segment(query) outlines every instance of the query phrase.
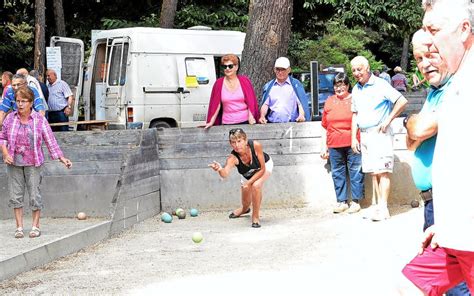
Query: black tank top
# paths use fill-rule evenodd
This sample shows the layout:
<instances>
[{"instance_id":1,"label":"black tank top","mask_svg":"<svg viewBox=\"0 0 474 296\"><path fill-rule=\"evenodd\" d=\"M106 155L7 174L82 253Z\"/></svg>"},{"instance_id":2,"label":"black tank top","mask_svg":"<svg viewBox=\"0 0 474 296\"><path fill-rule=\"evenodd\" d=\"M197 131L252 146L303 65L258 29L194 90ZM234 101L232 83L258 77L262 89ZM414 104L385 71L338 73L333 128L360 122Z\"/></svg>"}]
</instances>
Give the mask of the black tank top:
<instances>
[{"instance_id":1,"label":"black tank top","mask_svg":"<svg viewBox=\"0 0 474 296\"><path fill-rule=\"evenodd\" d=\"M248 144L251 150L251 154L252 158L251 163L248 165L244 164L241 159L238 153L233 150L232 151L231 153L237 158L239 162L237 166L238 171L242 176L248 180L249 179L257 172L260 170L261 166L259 162L258 158L255 152L253 140L248 140ZM269 155L264 152L263 151L265 163L266 162L270 159Z\"/></svg>"}]
</instances>

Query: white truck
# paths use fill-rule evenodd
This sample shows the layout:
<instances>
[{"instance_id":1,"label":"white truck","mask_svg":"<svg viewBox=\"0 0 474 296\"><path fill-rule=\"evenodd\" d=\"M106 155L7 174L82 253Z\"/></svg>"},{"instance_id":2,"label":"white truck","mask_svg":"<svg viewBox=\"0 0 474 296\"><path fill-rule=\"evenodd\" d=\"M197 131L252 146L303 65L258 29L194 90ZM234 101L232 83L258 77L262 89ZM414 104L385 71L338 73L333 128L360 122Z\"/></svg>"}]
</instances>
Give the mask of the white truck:
<instances>
[{"instance_id":1,"label":"white truck","mask_svg":"<svg viewBox=\"0 0 474 296\"><path fill-rule=\"evenodd\" d=\"M81 40L61 37L52 37L50 46L61 48L62 67L61 72L62 79L69 83L75 93L76 101L72 120L77 120L78 108L83 108L84 120L108 120L110 129L169 127L194 127L205 123L211 90L216 78L221 77L220 59L223 55L231 53L241 56L246 33L231 31L216 31L202 28L194 29L169 29L137 27L98 31L92 39L91 52L84 72L82 64L84 57L84 46Z\"/></svg>"}]
</instances>

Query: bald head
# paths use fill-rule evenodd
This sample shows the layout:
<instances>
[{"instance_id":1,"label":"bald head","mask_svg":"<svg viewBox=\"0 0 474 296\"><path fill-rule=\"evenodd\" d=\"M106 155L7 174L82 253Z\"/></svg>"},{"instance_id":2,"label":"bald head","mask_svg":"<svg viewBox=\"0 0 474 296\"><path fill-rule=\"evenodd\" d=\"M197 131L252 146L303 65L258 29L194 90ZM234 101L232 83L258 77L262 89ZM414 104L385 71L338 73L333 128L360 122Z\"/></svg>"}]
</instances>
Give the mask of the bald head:
<instances>
[{"instance_id":1,"label":"bald head","mask_svg":"<svg viewBox=\"0 0 474 296\"><path fill-rule=\"evenodd\" d=\"M21 68L17 70L16 74L20 74L26 77L30 74L29 73L27 69L25 68Z\"/></svg>"}]
</instances>

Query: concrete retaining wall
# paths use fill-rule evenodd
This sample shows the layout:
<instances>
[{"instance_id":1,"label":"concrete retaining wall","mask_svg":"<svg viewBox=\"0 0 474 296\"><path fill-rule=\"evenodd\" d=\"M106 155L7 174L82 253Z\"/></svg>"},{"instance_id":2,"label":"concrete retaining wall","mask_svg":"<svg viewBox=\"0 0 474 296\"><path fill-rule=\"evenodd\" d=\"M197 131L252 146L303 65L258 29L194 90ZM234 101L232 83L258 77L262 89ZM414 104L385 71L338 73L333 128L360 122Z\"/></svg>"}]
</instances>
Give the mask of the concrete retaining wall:
<instances>
[{"instance_id":1,"label":"concrete retaining wall","mask_svg":"<svg viewBox=\"0 0 474 296\"><path fill-rule=\"evenodd\" d=\"M170 210L177 207L187 207L232 209L240 204L240 177L236 171L226 180L221 180L219 176L206 166L214 160L224 163L231 150L228 140L228 131L237 126L218 126L208 130L200 129L167 129L158 131L160 159L161 163L161 202L164 210ZM300 206L305 204L322 209L326 208L335 202L335 195L331 178L327 163L320 158L321 132L320 122L258 125L251 126L247 125L240 126L247 132L250 139L258 139L262 144L265 150L273 159L275 165L272 176L268 181L264 189L263 207ZM396 119L392 126L395 132L395 153L396 157L390 202L398 204L406 204L418 196L412 180L408 159L412 154L406 150L404 130L401 119ZM370 201L372 190L370 178L366 178L366 203Z\"/></svg>"},{"instance_id":2,"label":"concrete retaining wall","mask_svg":"<svg viewBox=\"0 0 474 296\"><path fill-rule=\"evenodd\" d=\"M64 153L73 163L73 169L67 170L59 161L51 161L45 147L44 152L47 159L43 167L43 179L41 189L45 207L41 215L52 217L74 217L78 211L85 211L89 216L109 218L113 221L112 226L112 233L118 229L128 227L132 224L154 215L160 211L159 196L159 165L156 141L156 130L128 130L126 131L101 131L54 133ZM12 218L12 210L7 207L9 197L7 189L6 167L3 163L0 167L0 219Z\"/></svg>"},{"instance_id":3,"label":"concrete retaining wall","mask_svg":"<svg viewBox=\"0 0 474 296\"><path fill-rule=\"evenodd\" d=\"M78 211L85 211L89 216L111 218L111 233L115 233L164 210L171 210L177 207L189 208L196 207L202 210L217 209L231 209L238 206L240 198L240 177L236 171L225 181L206 166L214 160L224 163L231 149L228 140L229 126L218 126L207 130L195 128L183 129L104 131L56 133L56 137L66 155L73 161L73 168L67 171L59 162L48 160L44 166L44 177L41 189L45 205L44 216L55 217L73 217ZM274 172L264 188L264 207L276 207L310 205L315 207L326 208L336 201L328 165L320 158L321 130L320 122L301 123L242 126L251 139L257 139L262 143L265 151L273 158L275 165ZM405 204L418 197L412 181L408 159L412 154L405 150L405 134L399 118L394 121L396 157L390 203ZM8 199L5 165L0 165L0 219L12 218L12 211L7 207ZM370 200L371 192L370 177L366 179L366 195Z\"/></svg>"}]
</instances>

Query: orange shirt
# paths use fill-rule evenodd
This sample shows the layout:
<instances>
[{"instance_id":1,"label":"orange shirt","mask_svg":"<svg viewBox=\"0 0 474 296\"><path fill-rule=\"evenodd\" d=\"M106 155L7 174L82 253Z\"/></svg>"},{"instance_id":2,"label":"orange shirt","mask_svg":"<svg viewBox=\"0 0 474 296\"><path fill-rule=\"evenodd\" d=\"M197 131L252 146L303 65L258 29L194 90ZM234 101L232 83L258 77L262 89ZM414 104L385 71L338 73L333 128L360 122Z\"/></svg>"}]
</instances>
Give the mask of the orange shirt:
<instances>
[{"instance_id":1,"label":"orange shirt","mask_svg":"<svg viewBox=\"0 0 474 296\"><path fill-rule=\"evenodd\" d=\"M351 128L352 120L351 101L352 103L351 95L343 99L339 99L335 94L326 100L322 117L322 125L327 131L327 147L330 148L351 147ZM359 133L357 136L359 140Z\"/></svg>"}]
</instances>

